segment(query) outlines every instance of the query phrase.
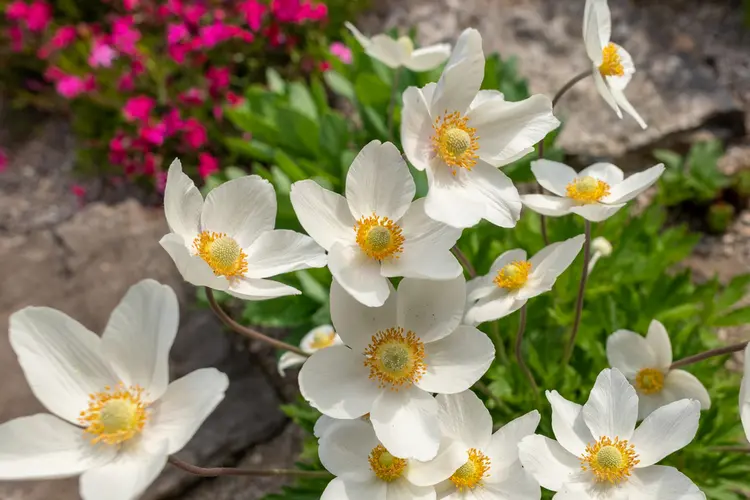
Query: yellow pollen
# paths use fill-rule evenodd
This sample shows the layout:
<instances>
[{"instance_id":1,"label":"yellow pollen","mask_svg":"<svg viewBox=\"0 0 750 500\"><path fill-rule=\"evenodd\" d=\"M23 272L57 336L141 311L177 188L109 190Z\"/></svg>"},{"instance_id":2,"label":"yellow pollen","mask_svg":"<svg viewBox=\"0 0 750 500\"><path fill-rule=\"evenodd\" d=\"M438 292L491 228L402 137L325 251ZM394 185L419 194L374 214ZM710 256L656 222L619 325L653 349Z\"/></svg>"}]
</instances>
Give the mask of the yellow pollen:
<instances>
[{"instance_id":1,"label":"yellow pollen","mask_svg":"<svg viewBox=\"0 0 750 500\"><path fill-rule=\"evenodd\" d=\"M575 179L570 183L566 187L567 196L580 204L588 204L597 202L606 196L610 194L610 186L603 181L594 178L590 176L583 176Z\"/></svg>"},{"instance_id":2,"label":"yellow pollen","mask_svg":"<svg viewBox=\"0 0 750 500\"><path fill-rule=\"evenodd\" d=\"M333 343L335 339L335 333L332 329L330 332L323 333L323 332L316 333L313 337L313 341L310 345L310 347L317 350L323 348L330 347Z\"/></svg>"},{"instance_id":3,"label":"yellow pollen","mask_svg":"<svg viewBox=\"0 0 750 500\"><path fill-rule=\"evenodd\" d=\"M370 368L370 379L377 379L380 387L388 387L392 390L398 390L403 386L407 387L420 380L426 370L424 344L412 331L404 332L403 328L398 327L377 332L364 352L365 358L364 365Z\"/></svg>"},{"instance_id":4,"label":"yellow pollen","mask_svg":"<svg viewBox=\"0 0 750 500\"><path fill-rule=\"evenodd\" d=\"M526 261L514 261L500 269L493 281L498 287L510 290L517 290L527 283L532 266L531 262Z\"/></svg>"},{"instance_id":5,"label":"yellow pollen","mask_svg":"<svg viewBox=\"0 0 750 500\"><path fill-rule=\"evenodd\" d=\"M580 458L582 470L592 472L595 476L596 481L616 484L627 480L632 470L639 462L633 446L629 444L627 440L620 440L616 436L614 441L607 437L601 437L596 443L587 445L585 452Z\"/></svg>"},{"instance_id":6,"label":"yellow pollen","mask_svg":"<svg viewBox=\"0 0 750 500\"><path fill-rule=\"evenodd\" d=\"M635 384L637 389L644 394L654 394L660 392L664 386L664 375L662 371L652 368L644 368L636 374Z\"/></svg>"},{"instance_id":7,"label":"yellow pollen","mask_svg":"<svg viewBox=\"0 0 750 500\"><path fill-rule=\"evenodd\" d=\"M610 43L602 49L602 53L603 59L601 65L599 66L599 70L602 76L624 76L624 68L621 61L621 58L617 51L617 47L612 43Z\"/></svg>"},{"instance_id":8,"label":"yellow pollen","mask_svg":"<svg viewBox=\"0 0 750 500\"><path fill-rule=\"evenodd\" d=\"M198 254L211 268L216 276L223 276L229 279L236 278L244 275L247 271L247 256L237 242L232 238L223 233L219 233L204 231L196 237L193 244Z\"/></svg>"},{"instance_id":9,"label":"yellow pollen","mask_svg":"<svg viewBox=\"0 0 750 500\"><path fill-rule=\"evenodd\" d=\"M468 450L469 460L454 472L450 479L459 491L463 491L464 488L472 489L478 486L481 486L481 482L484 477L488 475L487 472L490 467L490 459L481 452L473 448Z\"/></svg>"},{"instance_id":10,"label":"yellow pollen","mask_svg":"<svg viewBox=\"0 0 750 500\"><path fill-rule=\"evenodd\" d=\"M468 117L463 116L458 112L448 114L446 109L445 114L437 118L433 126L434 132L432 139L433 148L436 154L452 169L453 175L456 175L456 168L462 168L469 170L475 165L479 157L477 153L479 146L476 129L468 126Z\"/></svg>"},{"instance_id":11,"label":"yellow pollen","mask_svg":"<svg viewBox=\"0 0 750 500\"><path fill-rule=\"evenodd\" d=\"M374 214L369 217L363 217L358 221L354 227L356 234L356 241L360 248L371 258L380 261L389 258L398 258L400 253L403 249L404 240L401 228L387 217L379 217Z\"/></svg>"},{"instance_id":12,"label":"yellow pollen","mask_svg":"<svg viewBox=\"0 0 750 500\"><path fill-rule=\"evenodd\" d=\"M371 469L379 479L388 482L394 481L400 477L406 468L407 460L395 457L388 452L383 445L379 445L372 449L368 459Z\"/></svg>"},{"instance_id":13,"label":"yellow pollen","mask_svg":"<svg viewBox=\"0 0 750 500\"><path fill-rule=\"evenodd\" d=\"M137 385L127 388L121 383L112 390L109 386L105 387L105 391L90 395L89 407L80 413L79 421L81 425L85 427L84 432L92 435L92 445L101 442L112 445L119 444L132 438L142 430L148 417L147 411L148 403L142 400L143 389Z\"/></svg>"}]
</instances>

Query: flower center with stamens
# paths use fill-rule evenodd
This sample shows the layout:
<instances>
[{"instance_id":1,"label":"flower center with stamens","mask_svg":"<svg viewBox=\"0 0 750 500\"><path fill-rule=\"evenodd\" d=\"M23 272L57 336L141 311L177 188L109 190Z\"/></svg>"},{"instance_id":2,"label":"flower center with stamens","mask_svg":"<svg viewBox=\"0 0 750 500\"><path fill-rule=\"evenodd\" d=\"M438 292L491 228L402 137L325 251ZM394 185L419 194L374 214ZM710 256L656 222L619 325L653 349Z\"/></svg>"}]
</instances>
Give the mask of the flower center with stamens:
<instances>
[{"instance_id":1,"label":"flower center with stamens","mask_svg":"<svg viewBox=\"0 0 750 500\"><path fill-rule=\"evenodd\" d=\"M601 437L596 443L587 445L585 452L580 458L582 470L592 472L595 476L596 481L616 484L622 481L626 481L631 474L632 469L639 463L633 445L629 444L627 440L620 440L616 437L613 441L607 437Z\"/></svg>"},{"instance_id":2,"label":"flower center with stamens","mask_svg":"<svg viewBox=\"0 0 750 500\"><path fill-rule=\"evenodd\" d=\"M636 374L635 384L637 389L644 394L654 394L659 392L663 389L665 376L662 371L652 368L644 368Z\"/></svg>"},{"instance_id":3,"label":"flower center with stamens","mask_svg":"<svg viewBox=\"0 0 750 500\"><path fill-rule=\"evenodd\" d=\"M437 118L433 126L434 133L431 139L435 153L452 169L454 176L457 168L463 168L469 170L475 165L479 157L477 153L479 146L476 129L468 126L468 117L463 116L458 112L448 114L447 110L443 116Z\"/></svg>"},{"instance_id":4,"label":"flower center with stamens","mask_svg":"<svg viewBox=\"0 0 750 500\"><path fill-rule=\"evenodd\" d=\"M365 358L364 365L370 368L370 379L377 380L381 388L388 387L393 390L398 390L403 386L407 387L420 380L426 370L424 344L412 331L404 332L403 328L397 327L377 332L364 352Z\"/></svg>"},{"instance_id":5,"label":"flower center with stamens","mask_svg":"<svg viewBox=\"0 0 750 500\"><path fill-rule=\"evenodd\" d=\"M195 238L193 243L194 247L198 254L211 268L216 276L223 276L229 279L243 276L247 271L247 256L237 242L232 238L223 233L204 231Z\"/></svg>"},{"instance_id":6,"label":"flower center with stamens","mask_svg":"<svg viewBox=\"0 0 750 500\"><path fill-rule=\"evenodd\" d=\"M404 240L401 228L387 217L379 217L374 214L369 217L362 217L356 224L354 228L356 232L356 241L359 246L369 257L379 261L389 258L398 258L398 254L403 250L403 246Z\"/></svg>"},{"instance_id":7,"label":"flower center with stamens","mask_svg":"<svg viewBox=\"0 0 750 500\"><path fill-rule=\"evenodd\" d=\"M532 265L529 261L514 261L500 269L493 281L498 287L510 290L515 290L519 289L525 285L528 280Z\"/></svg>"},{"instance_id":8,"label":"flower center with stamens","mask_svg":"<svg viewBox=\"0 0 750 500\"><path fill-rule=\"evenodd\" d=\"M407 55L411 55L414 50L414 46L413 42L410 37L407 36L403 36L397 39L397 43L406 50Z\"/></svg>"},{"instance_id":9,"label":"flower center with stamens","mask_svg":"<svg viewBox=\"0 0 750 500\"><path fill-rule=\"evenodd\" d=\"M461 491L465 488L472 489L477 486L481 486L481 480L486 476L490 466L490 460L485 454L473 448L468 450L469 460L456 470L450 478L458 490Z\"/></svg>"},{"instance_id":10,"label":"flower center with stamens","mask_svg":"<svg viewBox=\"0 0 750 500\"><path fill-rule=\"evenodd\" d=\"M310 347L317 350L331 346L334 342L336 333L332 330L328 332L319 332L314 334Z\"/></svg>"},{"instance_id":11,"label":"flower center with stamens","mask_svg":"<svg viewBox=\"0 0 750 500\"><path fill-rule=\"evenodd\" d=\"M621 57L617 51L617 47L612 43L610 43L603 48L602 53L603 58L599 70L602 76L624 76L624 68L622 64Z\"/></svg>"},{"instance_id":12,"label":"flower center with stamens","mask_svg":"<svg viewBox=\"0 0 750 500\"><path fill-rule=\"evenodd\" d=\"M580 204L588 204L598 202L604 197L610 194L610 186L603 181L594 178L590 176L583 176L575 179L566 186L567 197L571 198Z\"/></svg>"},{"instance_id":13,"label":"flower center with stamens","mask_svg":"<svg viewBox=\"0 0 750 500\"><path fill-rule=\"evenodd\" d=\"M107 444L119 444L132 438L142 430L148 417L147 411L148 403L142 400L143 390L140 386L126 387L121 383L112 390L109 386L105 386L105 391L90 395L89 407L80 413L79 421L81 425L85 427L84 432L92 435L92 444L103 442Z\"/></svg>"},{"instance_id":14,"label":"flower center with stamens","mask_svg":"<svg viewBox=\"0 0 750 500\"><path fill-rule=\"evenodd\" d=\"M403 473L407 464L407 460L395 457L388 452L383 445L379 445L372 449L368 459L371 469L379 479L388 482L398 479Z\"/></svg>"}]
</instances>

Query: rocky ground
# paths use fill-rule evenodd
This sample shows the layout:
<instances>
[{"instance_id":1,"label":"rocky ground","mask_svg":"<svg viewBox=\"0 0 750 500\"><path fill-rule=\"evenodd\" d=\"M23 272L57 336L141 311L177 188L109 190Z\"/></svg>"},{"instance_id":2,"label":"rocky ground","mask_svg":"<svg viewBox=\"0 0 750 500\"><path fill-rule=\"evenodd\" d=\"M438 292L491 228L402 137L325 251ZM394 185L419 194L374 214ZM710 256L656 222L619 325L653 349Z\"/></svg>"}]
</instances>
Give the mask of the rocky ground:
<instances>
[{"instance_id":1,"label":"rocky ground","mask_svg":"<svg viewBox=\"0 0 750 500\"><path fill-rule=\"evenodd\" d=\"M191 288L184 284L157 242L167 229L161 210L130 197L128 192L100 194L96 183L86 183L90 198L84 205L71 192L74 142L65 120L12 113L0 103L0 146L10 152L10 166L0 176L0 275L4 276L0 304L0 324L6 324L10 313L27 305L45 305L61 309L95 331L101 331L109 313L130 285L147 276L172 285L183 299L182 327L172 354L173 378L202 366L217 366L232 378L228 397L180 456L199 465L236 464L284 467L293 463L301 438L277 408L293 391L275 374L270 353L226 333L208 311L195 309ZM595 157L611 158L624 167L638 170L653 162L647 155L654 146L684 148L697 132L716 134L732 146L724 165L729 169L750 167L750 29L740 27L739 1L668 0L663 2L613 1L614 39L631 50L639 70L627 94L651 126L644 132L631 120L619 121L601 101L589 81L580 82L561 103L560 112L567 124L560 141L578 165ZM373 11L360 21L365 32L374 33L391 26L418 26L421 42L453 41L462 28L475 26L484 34L485 50L519 57L520 71L530 79L532 91L552 94L569 78L588 67L580 38L583 0L377 0ZM196 480L169 467L148 494L148 499L254 500L279 487L278 479L225 478ZM750 212L744 212L724 237L706 237L689 263L703 279L717 274L724 280L750 269ZM4 336L0 334L0 421L43 410L33 398ZM53 482L0 484L0 498L14 500L77 499L75 480Z\"/></svg>"}]
</instances>

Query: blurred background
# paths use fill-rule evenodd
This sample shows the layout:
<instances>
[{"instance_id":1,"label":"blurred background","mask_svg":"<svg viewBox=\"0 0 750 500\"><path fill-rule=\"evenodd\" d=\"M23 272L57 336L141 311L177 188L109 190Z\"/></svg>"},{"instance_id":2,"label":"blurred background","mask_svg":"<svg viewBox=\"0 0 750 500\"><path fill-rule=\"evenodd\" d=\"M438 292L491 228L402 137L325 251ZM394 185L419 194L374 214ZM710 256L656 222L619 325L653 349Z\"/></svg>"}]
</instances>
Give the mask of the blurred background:
<instances>
[{"instance_id":1,"label":"blurred background","mask_svg":"<svg viewBox=\"0 0 750 500\"><path fill-rule=\"evenodd\" d=\"M584 0L102 0L0 0L0 229L0 325L14 311L31 304L59 308L98 333L128 287L147 276L175 287L183 306L182 327L172 354L173 378L202 366L215 366L229 374L231 383L227 398L180 456L194 463L287 467L296 460L302 448L301 432L278 406L296 400L296 376L279 377L274 352L225 332L190 286L184 283L158 241L168 231L160 204L167 166L176 155L203 190L250 171L273 179L277 189L324 164L347 162L329 141L308 145L307 120L319 120L320 132L345 147L356 139L339 132L347 123L327 106L345 113L355 105L366 112L363 126L383 131L384 122L366 111L388 105L390 87L367 78L351 78L353 40L342 24L349 19L370 36L387 30L414 36L420 45L454 41L463 28L475 27L482 33L486 54L498 52L497 85L506 93L553 93L589 65L580 37ZM697 281L718 278L725 283L750 269L750 8L740 0L611 0L614 39L632 54L638 70L626 94L650 126L644 131L631 119L618 120L597 94L590 80L579 84L566 95L555 112L566 122L556 142L556 154L578 168L603 157L629 171L641 170L663 160L670 171L640 204L654 200L666 207L669 220L685 223L701 237L685 263ZM198 479L168 468L146 497L150 499L260 499L284 482L275 478ZM43 410L31 394L4 334L0 338L0 422ZM274 332L303 331L326 304L294 302L235 309L248 321ZM77 480L36 483L0 483L0 498L11 500L77 499ZM748 338L746 326L719 329L724 337ZM287 226L288 204L280 206L279 225Z\"/></svg>"}]
</instances>

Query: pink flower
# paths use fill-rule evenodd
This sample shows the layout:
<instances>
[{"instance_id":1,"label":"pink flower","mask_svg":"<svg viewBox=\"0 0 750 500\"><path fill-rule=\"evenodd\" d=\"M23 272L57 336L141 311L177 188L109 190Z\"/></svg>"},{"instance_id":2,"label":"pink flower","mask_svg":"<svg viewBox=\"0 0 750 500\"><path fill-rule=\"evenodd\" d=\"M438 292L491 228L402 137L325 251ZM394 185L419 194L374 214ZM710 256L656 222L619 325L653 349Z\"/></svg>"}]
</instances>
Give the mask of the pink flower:
<instances>
[{"instance_id":1,"label":"pink flower","mask_svg":"<svg viewBox=\"0 0 750 500\"><path fill-rule=\"evenodd\" d=\"M179 44L169 45L167 49L168 54L176 63L181 64L184 62L187 55L191 50L190 46L186 45L182 43L177 43Z\"/></svg>"},{"instance_id":2,"label":"pink flower","mask_svg":"<svg viewBox=\"0 0 750 500\"><path fill-rule=\"evenodd\" d=\"M208 153L203 152L199 154L199 158L198 171L200 176L204 179L213 174L219 171L219 163L217 158Z\"/></svg>"},{"instance_id":3,"label":"pink flower","mask_svg":"<svg viewBox=\"0 0 750 500\"><path fill-rule=\"evenodd\" d=\"M205 77L209 80L209 89L212 95L217 95L229 87L230 81L230 72L229 68L223 67L210 67Z\"/></svg>"},{"instance_id":4,"label":"pink flower","mask_svg":"<svg viewBox=\"0 0 750 500\"><path fill-rule=\"evenodd\" d=\"M46 70L44 74L44 78L48 81L52 82L56 81L65 76L65 74L59 67L53 66L49 66Z\"/></svg>"},{"instance_id":5,"label":"pink flower","mask_svg":"<svg viewBox=\"0 0 750 500\"><path fill-rule=\"evenodd\" d=\"M127 16L116 18L112 24L112 34L114 46L122 53L133 56L137 54L136 43L141 39L141 33L137 29L133 28L133 21L131 17Z\"/></svg>"},{"instance_id":6,"label":"pink flower","mask_svg":"<svg viewBox=\"0 0 750 500\"><path fill-rule=\"evenodd\" d=\"M151 176L155 173L156 170L157 158L154 154L150 153L146 153L144 159L142 166L142 173L146 175Z\"/></svg>"},{"instance_id":7,"label":"pink flower","mask_svg":"<svg viewBox=\"0 0 750 500\"><path fill-rule=\"evenodd\" d=\"M267 6L261 3L257 0L246 0L240 5L238 10L245 15L246 21L251 30L258 31L262 24L264 16L267 10Z\"/></svg>"},{"instance_id":8,"label":"pink flower","mask_svg":"<svg viewBox=\"0 0 750 500\"><path fill-rule=\"evenodd\" d=\"M156 103L154 99L145 95L141 95L131 98L127 101L123 109L123 113L127 121L137 121L146 122Z\"/></svg>"},{"instance_id":9,"label":"pink flower","mask_svg":"<svg viewBox=\"0 0 750 500\"><path fill-rule=\"evenodd\" d=\"M178 99L183 103L189 106L197 106L201 105L205 101L205 97L204 92L200 89L193 87L182 93L178 95Z\"/></svg>"},{"instance_id":10,"label":"pink flower","mask_svg":"<svg viewBox=\"0 0 750 500\"><path fill-rule=\"evenodd\" d=\"M29 7L25 2L18 0L16 0L7 5L5 11L6 19L16 21L27 18Z\"/></svg>"},{"instance_id":11,"label":"pink flower","mask_svg":"<svg viewBox=\"0 0 750 500\"><path fill-rule=\"evenodd\" d=\"M160 122L153 125L147 125L141 128L139 132L140 138L152 144L159 146L163 144L167 134L167 128L166 123Z\"/></svg>"},{"instance_id":12,"label":"pink flower","mask_svg":"<svg viewBox=\"0 0 750 500\"><path fill-rule=\"evenodd\" d=\"M87 83L85 80L77 76L71 75L62 75L56 82L55 86L58 93L62 96L68 99L72 99L85 92L88 88Z\"/></svg>"},{"instance_id":13,"label":"pink flower","mask_svg":"<svg viewBox=\"0 0 750 500\"><path fill-rule=\"evenodd\" d=\"M164 115L163 122L166 127L166 132L167 136L172 136L177 132L183 127L183 123L180 114L180 110L176 108L172 108Z\"/></svg>"},{"instance_id":14,"label":"pink flower","mask_svg":"<svg viewBox=\"0 0 750 500\"><path fill-rule=\"evenodd\" d=\"M44 31L50 22L52 17L52 11L50 5L43 0L35 0L29 7L26 16L26 24L29 30L33 32L39 32Z\"/></svg>"},{"instance_id":15,"label":"pink flower","mask_svg":"<svg viewBox=\"0 0 750 500\"><path fill-rule=\"evenodd\" d=\"M344 44L340 42L333 42L330 46L329 50L333 55L337 57L345 64L351 64L352 60L352 53L351 49Z\"/></svg>"},{"instance_id":16,"label":"pink flower","mask_svg":"<svg viewBox=\"0 0 750 500\"><path fill-rule=\"evenodd\" d=\"M191 24L195 25L199 24L201 19L208 10L202 5L192 4L194 5L182 6L182 16L184 20Z\"/></svg>"},{"instance_id":17,"label":"pink flower","mask_svg":"<svg viewBox=\"0 0 750 500\"><path fill-rule=\"evenodd\" d=\"M117 53L109 44L105 43L98 39L94 41L94 44L88 60L89 65L93 67L111 67L113 60L117 57Z\"/></svg>"},{"instance_id":18,"label":"pink flower","mask_svg":"<svg viewBox=\"0 0 750 500\"><path fill-rule=\"evenodd\" d=\"M222 122L223 118L223 108L221 105L217 105L212 108L212 113L217 122Z\"/></svg>"},{"instance_id":19,"label":"pink flower","mask_svg":"<svg viewBox=\"0 0 750 500\"><path fill-rule=\"evenodd\" d=\"M167 172L159 171L154 173L155 186L158 192L162 194L165 192L167 177Z\"/></svg>"},{"instance_id":20,"label":"pink flower","mask_svg":"<svg viewBox=\"0 0 750 500\"><path fill-rule=\"evenodd\" d=\"M140 0L123 0L123 5L126 11L131 11L138 7Z\"/></svg>"},{"instance_id":21,"label":"pink flower","mask_svg":"<svg viewBox=\"0 0 750 500\"><path fill-rule=\"evenodd\" d=\"M207 133L205 128L196 118L190 118L183 123L183 137L190 147L194 149L200 149L207 141Z\"/></svg>"},{"instance_id":22,"label":"pink flower","mask_svg":"<svg viewBox=\"0 0 750 500\"><path fill-rule=\"evenodd\" d=\"M173 45L188 39L190 35L188 28L185 24L180 23L178 24L169 24L167 27L167 41L168 45Z\"/></svg>"},{"instance_id":23,"label":"pink flower","mask_svg":"<svg viewBox=\"0 0 750 500\"><path fill-rule=\"evenodd\" d=\"M56 30L56 31L48 43L39 50L38 54L41 59L46 59L52 51L64 49L74 42L77 35L75 26L62 26Z\"/></svg>"},{"instance_id":24,"label":"pink flower","mask_svg":"<svg viewBox=\"0 0 750 500\"><path fill-rule=\"evenodd\" d=\"M2 172L6 170L8 163L8 159L7 155L4 151L0 149L0 172Z\"/></svg>"},{"instance_id":25,"label":"pink flower","mask_svg":"<svg viewBox=\"0 0 750 500\"><path fill-rule=\"evenodd\" d=\"M71 190L72 194L76 196L78 198L81 203L86 194L86 189L83 185L75 184L71 186Z\"/></svg>"},{"instance_id":26,"label":"pink flower","mask_svg":"<svg viewBox=\"0 0 750 500\"><path fill-rule=\"evenodd\" d=\"M133 74L128 72L122 75L118 81L117 85L117 89L122 92L129 92L133 91L135 87Z\"/></svg>"},{"instance_id":27,"label":"pink flower","mask_svg":"<svg viewBox=\"0 0 750 500\"><path fill-rule=\"evenodd\" d=\"M332 67L331 63L328 61L321 61L318 66L318 67L321 72L325 72L331 69Z\"/></svg>"},{"instance_id":28,"label":"pink flower","mask_svg":"<svg viewBox=\"0 0 750 500\"><path fill-rule=\"evenodd\" d=\"M200 40L205 48L211 48L218 44L231 38L233 34L233 30L228 26L219 21L217 21L210 25L200 27L199 32Z\"/></svg>"},{"instance_id":29,"label":"pink flower","mask_svg":"<svg viewBox=\"0 0 750 500\"><path fill-rule=\"evenodd\" d=\"M23 50L24 45L23 32L19 26L9 26L8 29L8 35L11 40L11 49L15 52L19 52Z\"/></svg>"},{"instance_id":30,"label":"pink flower","mask_svg":"<svg viewBox=\"0 0 750 500\"><path fill-rule=\"evenodd\" d=\"M227 100L230 104L232 106L236 106L242 104L244 101L244 97L241 96L232 92L228 92L226 96Z\"/></svg>"},{"instance_id":31,"label":"pink flower","mask_svg":"<svg viewBox=\"0 0 750 500\"><path fill-rule=\"evenodd\" d=\"M115 165L119 165L124 164L127 158L126 143L127 140L123 132L119 131L109 142L109 162Z\"/></svg>"}]
</instances>

